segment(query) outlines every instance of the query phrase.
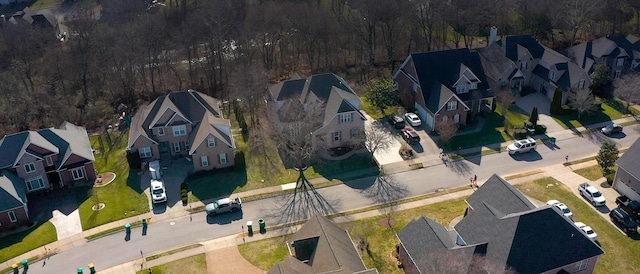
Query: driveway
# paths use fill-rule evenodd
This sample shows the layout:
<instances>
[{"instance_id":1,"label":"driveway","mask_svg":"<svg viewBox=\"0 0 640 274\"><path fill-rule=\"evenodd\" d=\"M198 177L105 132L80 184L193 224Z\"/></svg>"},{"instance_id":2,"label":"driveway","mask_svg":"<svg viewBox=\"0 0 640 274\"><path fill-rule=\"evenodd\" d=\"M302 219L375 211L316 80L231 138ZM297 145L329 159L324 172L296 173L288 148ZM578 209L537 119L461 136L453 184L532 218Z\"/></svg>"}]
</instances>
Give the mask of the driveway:
<instances>
[{"instance_id":1,"label":"driveway","mask_svg":"<svg viewBox=\"0 0 640 274\"><path fill-rule=\"evenodd\" d=\"M547 128L547 133L552 133L561 131L565 130L557 122L550 117L550 100L544 95L540 93L535 93L524 96L516 99L516 105L529 114L532 112L533 107L537 107L539 116L539 124L544 124Z\"/></svg>"},{"instance_id":2,"label":"driveway","mask_svg":"<svg viewBox=\"0 0 640 274\"><path fill-rule=\"evenodd\" d=\"M391 140L391 145L386 149L377 149L373 155L375 159L379 166L382 166L386 164L404 161L400 155L399 151L401 144L402 139L393 131L384 120L376 120L371 117L363 111L361 111L366 118L365 124L365 128L368 129L374 128L381 133L387 135L385 136Z\"/></svg>"},{"instance_id":3,"label":"driveway","mask_svg":"<svg viewBox=\"0 0 640 274\"><path fill-rule=\"evenodd\" d=\"M141 189L143 189L148 198L151 211L155 214L161 214L165 212L170 208L177 206L182 207L180 186L190 171L193 171L193 167L192 162L188 161L183 157L177 159L173 159L169 161L164 161L161 163L162 167L162 180L165 185L167 196L167 203L153 204L151 198L149 189L150 185L150 174L148 170L144 170L142 175L140 177L141 182L140 183Z\"/></svg>"},{"instance_id":4,"label":"driveway","mask_svg":"<svg viewBox=\"0 0 640 274\"><path fill-rule=\"evenodd\" d=\"M78 208L78 204L74 189L56 189L49 193L42 193L29 197L29 206L30 218L35 221L45 222L46 221L51 221L56 229L58 241L82 232L82 228Z\"/></svg>"}]
</instances>

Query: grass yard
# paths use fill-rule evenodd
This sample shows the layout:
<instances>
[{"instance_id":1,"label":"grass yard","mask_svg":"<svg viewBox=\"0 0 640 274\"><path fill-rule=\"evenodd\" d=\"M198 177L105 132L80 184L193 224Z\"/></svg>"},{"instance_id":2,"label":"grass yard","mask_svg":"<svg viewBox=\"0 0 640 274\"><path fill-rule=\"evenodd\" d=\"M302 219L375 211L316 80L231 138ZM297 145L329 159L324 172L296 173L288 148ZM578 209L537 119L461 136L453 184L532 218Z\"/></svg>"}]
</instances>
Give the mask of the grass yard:
<instances>
[{"instance_id":1,"label":"grass yard","mask_svg":"<svg viewBox=\"0 0 640 274\"><path fill-rule=\"evenodd\" d=\"M206 273L207 266L205 253L197 255L174 261L162 265L156 266L151 268L153 274L162 273L170 274L171 273L203 273L203 269ZM144 269L136 272L138 274L145 274L149 273L147 269Z\"/></svg>"},{"instance_id":2,"label":"grass yard","mask_svg":"<svg viewBox=\"0 0 640 274\"><path fill-rule=\"evenodd\" d=\"M600 111L594 112L588 115L583 114L579 120L577 113L575 113L568 115L557 115L551 116L555 121L564 128L567 129L580 127L587 126L593 124L602 122L611 121L622 118L626 117L626 114L624 114L624 107L619 101L613 100L607 100L602 103Z\"/></svg>"},{"instance_id":3,"label":"grass yard","mask_svg":"<svg viewBox=\"0 0 640 274\"><path fill-rule=\"evenodd\" d=\"M82 187L76 188L76 196L80 205L79 209L83 230L89 229L104 224L143 213L149 212L148 200L147 197L140 187L140 178L136 171L130 171L125 155L125 150L128 138L128 131L121 132L113 131L110 135L112 142L111 146L107 141L106 136L90 136L90 140L92 147L96 149L95 160L95 167L98 173L107 172L112 172L116 173L116 178L113 182L106 186L97 188L89 187ZM96 199L107 206L99 211L93 211L92 206L96 203ZM92 191L93 196L90 195Z\"/></svg>"},{"instance_id":4,"label":"grass yard","mask_svg":"<svg viewBox=\"0 0 640 274\"><path fill-rule=\"evenodd\" d=\"M485 115L485 123L483 127L479 132L467 135L455 136L451 138L445 147L446 151L451 151L459 149L463 149L481 146L489 144L505 142L513 139L510 135L504 132L504 118L495 112Z\"/></svg>"},{"instance_id":5,"label":"grass yard","mask_svg":"<svg viewBox=\"0 0 640 274\"><path fill-rule=\"evenodd\" d=\"M47 221L47 222L38 225L28 230L7 236L0 239L0 262L5 262L15 257L55 241L57 240L56 230L53 224Z\"/></svg>"},{"instance_id":6,"label":"grass yard","mask_svg":"<svg viewBox=\"0 0 640 274\"><path fill-rule=\"evenodd\" d=\"M286 243L290 235L286 235L286 236L270 238L263 240L243 244L238 246L241 255L248 261L255 266L266 271L270 270L277 262L282 260L289 256L289 252ZM256 252L258 250L261 252Z\"/></svg>"},{"instance_id":7,"label":"grass yard","mask_svg":"<svg viewBox=\"0 0 640 274\"><path fill-rule=\"evenodd\" d=\"M393 107L387 107L384 114L377 108L376 108L369 103L365 96L363 96L359 98L362 100L362 105L361 103L360 109L365 112L371 117L376 120L377 120L381 119L387 115L394 113L396 113L396 109Z\"/></svg>"},{"instance_id":8,"label":"grass yard","mask_svg":"<svg viewBox=\"0 0 640 274\"><path fill-rule=\"evenodd\" d=\"M592 166L572 171L590 180L594 181L598 179L603 177L603 173L602 168L598 165L594 165L596 166Z\"/></svg>"},{"instance_id":9,"label":"grass yard","mask_svg":"<svg viewBox=\"0 0 640 274\"><path fill-rule=\"evenodd\" d=\"M63 3L65 1L63 0L37 0L29 7L32 9L39 9L52 7L57 6Z\"/></svg>"},{"instance_id":10,"label":"grass yard","mask_svg":"<svg viewBox=\"0 0 640 274\"><path fill-rule=\"evenodd\" d=\"M636 260L636 254L640 254L640 246L637 241L627 236L621 232L610 223L602 216L596 213L592 206L584 202L582 198L573 194L566 186L550 177L548 177L515 186L526 195L535 199L542 201L546 201L552 199L557 199L564 203L571 209L574 214L574 220L582 222L592 227L597 234L601 245L605 252L599 259L596 268L595 273L636 273L640 266L640 261ZM548 188L547 185L553 185Z\"/></svg>"}]
</instances>

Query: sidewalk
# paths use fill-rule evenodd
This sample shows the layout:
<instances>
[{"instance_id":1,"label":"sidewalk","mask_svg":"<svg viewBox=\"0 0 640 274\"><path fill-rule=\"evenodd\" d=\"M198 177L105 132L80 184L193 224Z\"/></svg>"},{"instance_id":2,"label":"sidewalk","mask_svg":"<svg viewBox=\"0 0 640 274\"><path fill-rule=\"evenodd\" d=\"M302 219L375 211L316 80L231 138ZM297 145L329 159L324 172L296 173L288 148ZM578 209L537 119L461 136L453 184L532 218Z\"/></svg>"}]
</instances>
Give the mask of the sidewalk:
<instances>
[{"instance_id":1,"label":"sidewalk","mask_svg":"<svg viewBox=\"0 0 640 274\"><path fill-rule=\"evenodd\" d=\"M160 215L155 215L151 212L120 220L87 230L73 236L53 242L42 248L38 248L2 263L0 269L8 268L14 263L18 262L24 258L42 257L47 254L58 252L81 246L87 242L86 237L115 228L123 228L126 223L134 223L148 218L151 222L155 222L172 219L190 214L188 209L203 206L209 201L198 201L185 206L178 205L168 208L166 212ZM575 183L589 181L583 178L561 177L565 173L575 174L569 169L589 162L567 167L559 165L563 168L553 166L540 173L508 181L514 184L543 177L552 176L566 184L573 190L577 190ZM379 168L384 172L390 174L408 171L417 168L443 164L438 154L424 156L416 159L384 165ZM232 194L242 197L247 197L281 192L291 187L291 183L280 186L276 186ZM447 195L458 195L462 196L469 195L471 190L458 194L454 193L400 205L401 210L437 202L446 197L453 198ZM546 134L560 140L574 138L575 134L587 129L583 127L564 130L557 132L551 132ZM380 215L377 210L348 216L336 219L337 223ZM232 245L230 240L225 238L210 241L204 250L213 250ZM371 171L366 169L342 174L347 178L355 178ZM482 147L480 151L489 150L498 150L507 144L498 143ZM477 147L458 151L459 155L475 154L479 151ZM617 124L636 121L632 116L613 121ZM249 240L258 240L262 237L273 237L277 230L266 234L254 237ZM611 123L610 121L587 126L591 128L599 128ZM325 178L315 178L310 180L314 184L330 181ZM608 201L615 201L615 197L611 198L603 191ZM238 244L239 239L235 238L233 246ZM153 261L162 261L158 259Z\"/></svg>"}]
</instances>

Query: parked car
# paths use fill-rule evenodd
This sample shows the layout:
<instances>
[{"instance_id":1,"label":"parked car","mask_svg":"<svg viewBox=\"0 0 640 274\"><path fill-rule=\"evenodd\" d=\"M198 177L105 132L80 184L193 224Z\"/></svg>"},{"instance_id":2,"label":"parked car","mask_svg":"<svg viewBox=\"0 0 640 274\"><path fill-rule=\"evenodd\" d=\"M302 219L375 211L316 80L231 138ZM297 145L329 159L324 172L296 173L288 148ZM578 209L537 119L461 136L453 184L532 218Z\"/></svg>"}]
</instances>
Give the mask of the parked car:
<instances>
[{"instance_id":1,"label":"parked car","mask_svg":"<svg viewBox=\"0 0 640 274\"><path fill-rule=\"evenodd\" d=\"M560 210L564 216L570 219L572 218L573 214L569 208L563 203L562 203L557 200L550 200L545 204L554 206Z\"/></svg>"},{"instance_id":2,"label":"parked car","mask_svg":"<svg viewBox=\"0 0 640 274\"><path fill-rule=\"evenodd\" d=\"M420 142L420 138L418 134L413 129L409 128L403 128L401 131L402 136L405 141L409 144L415 144Z\"/></svg>"},{"instance_id":3,"label":"parked car","mask_svg":"<svg viewBox=\"0 0 640 274\"><path fill-rule=\"evenodd\" d=\"M581 222L575 222L574 224L580 229L581 229L584 234L590 239L593 241L597 241L597 233L595 233L592 229L592 228Z\"/></svg>"},{"instance_id":4,"label":"parked car","mask_svg":"<svg viewBox=\"0 0 640 274\"><path fill-rule=\"evenodd\" d=\"M400 116L396 115L392 115L388 117L388 119L389 123L395 127L393 128L400 129L401 129L405 127L405 123L403 119Z\"/></svg>"},{"instance_id":5,"label":"parked car","mask_svg":"<svg viewBox=\"0 0 640 274\"><path fill-rule=\"evenodd\" d=\"M155 203L160 203L165 202L167 201L166 190L163 181L154 179L153 178L150 182L151 188L150 186L150 190L152 198L152 202Z\"/></svg>"},{"instance_id":6,"label":"parked car","mask_svg":"<svg viewBox=\"0 0 640 274\"><path fill-rule=\"evenodd\" d=\"M414 127L417 127L421 125L421 119L414 113L406 113L404 116L407 123Z\"/></svg>"},{"instance_id":7,"label":"parked car","mask_svg":"<svg viewBox=\"0 0 640 274\"><path fill-rule=\"evenodd\" d=\"M606 199L598 189L588 183L583 183L579 185L578 189L581 195L582 196L589 200L592 205L596 207L600 206L604 206L606 203Z\"/></svg>"},{"instance_id":8,"label":"parked car","mask_svg":"<svg viewBox=\"0 0 640 274\"><path fill-rule=\"evenodd\" d=\"M610 134L620 133L623 131L623 127L617 124L613 124L605 126L601 130L601 132L606 135L612 135Z\"/></svg>"},{"instance_id":9,"label":"parked car","mask_svg":"<svg viewBox=\"0 0 640 274\"><path fill-rule=\"evenodd\" d=\"M522 153L528 152L535 151L537 147L537 144L535 140L531 138L516 141L512 144L510 144L507 148L508 153L512 155Z\"/></svg>"},{"instance_id":10,"label":"parked car","mask_svg":"<svg viewBox=\"0 0 640 274\"><path fill-rule=\"evenodd\" d=\"M241 198L237 197L232 200L230 198L226 198L220 199L212 203L206 204L205 208L207 215L215 215L223 213L234 212L242 209L241 202Z\"/></svg>"},{"instance_id":11,"label":"parked car","mask_svg":"<svg viewBox=\"0 0 640 274\"><path fill-rule=\"evenodd\" d=\"M623 195L616 198L616 204L622 209L630 215L636 222L640 222L640 202L632 200L626 196L624 195Z\"/></svg>"},{"instance_id":12,"label":"parked car","mask_svg":"<svg viewBox=\"0 0 640 274\"><path fill-rule=\"evenodd\" d=\"M628 235L637 234L637 224L630 216L627 212L620 208L616 208L609 213L611 221L619 227Z\"/></svg>"}]
</instances>

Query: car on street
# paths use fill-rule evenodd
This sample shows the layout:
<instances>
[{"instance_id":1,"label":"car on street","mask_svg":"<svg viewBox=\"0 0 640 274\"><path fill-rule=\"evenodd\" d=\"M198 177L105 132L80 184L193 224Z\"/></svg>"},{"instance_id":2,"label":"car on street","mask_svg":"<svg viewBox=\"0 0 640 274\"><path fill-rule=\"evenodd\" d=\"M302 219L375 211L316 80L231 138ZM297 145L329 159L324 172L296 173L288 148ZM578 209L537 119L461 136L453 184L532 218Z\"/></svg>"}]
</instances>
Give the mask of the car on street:
<instances>
[{"instance_id":1,"label":"car on street","mask_svg":"<svg viewBox=\"0 0 640 274\"><path fill-rule=\"evenodd\" d=\"M414 113L413 113L409 112L411 113L406 113L404 116L407 123L414 127L417 127L421 125L421 119Z\"/></svg>"},{"instance_id":2,"label":"car on street","mask_svg":"<svg viewBox=\"0 0 640 274\"><path fill-rule=\"evenodd\" d=\"M623 127L617 124L613 124L605 126L601 130L601 132L606 135L617 134L615 133L620 133L623 131Z\"/></svg>"},{"instance_id":3,"label":"car on street","mask_svg":"<svg viewBox=\"0 0 640 274\"><path fill-rule=\"evenodd\" d=\"M166 189L165 189L163 181L154 179L153 178L150 182L151 188L150 186L150 190L152 198L152 202L155 203L159 203L166 202L167 200Z\"/></svg>"},{"instance_id":4,"label":"car on street","mask_svg":"<svg viewBox=\"0 0 640 274\"><path fill-rule=\"evenodd\" d=\"M205 208L207 215L211 215L211 216L223 213L234 212L242 209L242 203L240 198L236 197L235 199L226 198L220 199L212 203L206 204Z\"/></svg>"},{"instance_id":5,"label":"car on street","mask_svg":"<svg viewBox=\"0 0 640 274\"><path fill-rule=\"evenodd\" d=\"M637 234L637 228L638 224L631 218L627 212L620 208L614 208L609 214L611 221L615 224L624 232L628 235L632 235Z\"/></svg>"},{"instance_id":6,"label":"car on street","mask_svg":"<svg viewBox=\"0 0 640 274\"><path fill-rule=\"evenodd\" d=\"M400 129L401 129L405 127L405 123L403 119L400 116L396 115L392 115L388 117L388 119L389 123L395 127L393 128Z\"/></svg>"},{"instance_id":7,"label":"car on street","mask_svg":"<svg viewBox=\"0 0 640 274\"><path fill-rule=\"evenodd\" d=\"M591 227L581 222L575 222L574 224L590 239L593 241L597 241L597 233L595 233Z\"/></svg>"},{"instance_id":8,"label":"car on street","mask_svg":"<svg viewBox=\"0 0 640 274\"><path fill-rule=\"evenodd\" d=\"M581 195L582 196L588 200L593 206L597 207L606 205L606 200L604 196L602 194L596 187L592 186L588 183L583 183L579 185L578 189Z\"/></svg>"},{"instance_id":9,"label":"car on street","mask_svg":"<svg viewBox=\"0 0 640 274\"><path fill-rule=\"evenodd\" d=\"M420 138L416 131L410 128L403 128L401 131L402 136L405 141L409 144L415 144L420 142Z\"/></svg>"},{"instance_id":10,"label":"car on street","mask_svg":"<svg viewBox=\"0 0 640 274\"><path fill-rule=\"evenodd\" d=\"M554 206L559 209L564 216L570 219L572 219L573 214L569 208L563 203L562 203L557 200L550 200L545 204Z\"/></svg>"},{"instance_id":11,"label":"car on street","mask_svg":"<svg viewBox=\"0 0 640 274\"><path fill-rule=\"evenodd\" d=\"M510 155L516 155L520 153L531 152L536 150L537 146L537 144L535 140L531 138L527 138L529 139L525 139L516 141L512 144L508 145L507 150Z\"/></svg>"}]
</instances>

